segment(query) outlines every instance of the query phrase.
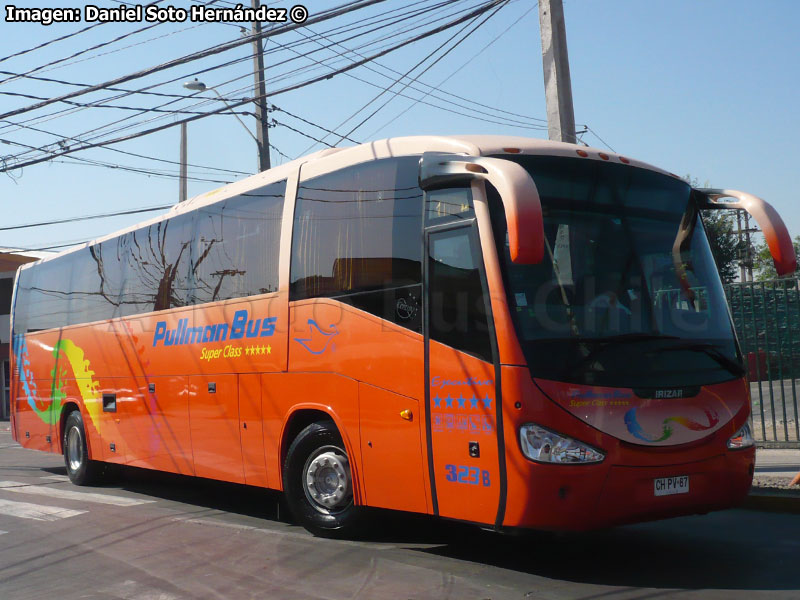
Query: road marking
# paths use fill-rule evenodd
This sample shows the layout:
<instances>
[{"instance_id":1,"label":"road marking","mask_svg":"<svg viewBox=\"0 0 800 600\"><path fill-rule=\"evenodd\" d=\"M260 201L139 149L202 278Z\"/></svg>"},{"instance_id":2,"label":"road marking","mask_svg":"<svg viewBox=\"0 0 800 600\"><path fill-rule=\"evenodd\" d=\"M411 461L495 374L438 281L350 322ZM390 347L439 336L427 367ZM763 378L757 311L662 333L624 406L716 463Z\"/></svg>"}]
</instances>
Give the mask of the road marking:
<instances>
[{"instance_id":1,"label":"road marking","mask_svg":"<svg viewBox=\"0 0 800 600\"><path fill-rule=\"evenodd\" d=\"M0 530L0 535L6 534L9 532L5 531Z\"/></svg>"},{"instance_id":2,"label":"road marking","mask_svg":"<svg viewBox=\"0 0 800 600\"><path fill-rule=\"evenodd\" d=\"M86 492L80 492L49 486L28 485L10 481L0 481L0 490L4 491L27 494L43 495L49 498L55 498L111 505L124 507L144 504L154 502L154 500L146 500L105 494Z\"/></svg>"},{"instance_id":3,"label":"road marking","mask_svg":"<svg viewBox=\"0 0 800 600\"><path fill-rule=\"evenodd\" d=\"M69 477L65 475L52 475L48 476L44 476L40 479L59 481L69 481Z\"/></svg>"},{"instance_id":4,"label":"road marking","mask_svg":"<svg viewBox=\"0 0 800 600\"><path fill-rule=\"evenodd\" d=\"M0 499L0 514L22 518L44 521L54 521L79 515L87 511L74 510L57 507L32 504L24 502L17 502Z\"/></svg>"}]
</instances>

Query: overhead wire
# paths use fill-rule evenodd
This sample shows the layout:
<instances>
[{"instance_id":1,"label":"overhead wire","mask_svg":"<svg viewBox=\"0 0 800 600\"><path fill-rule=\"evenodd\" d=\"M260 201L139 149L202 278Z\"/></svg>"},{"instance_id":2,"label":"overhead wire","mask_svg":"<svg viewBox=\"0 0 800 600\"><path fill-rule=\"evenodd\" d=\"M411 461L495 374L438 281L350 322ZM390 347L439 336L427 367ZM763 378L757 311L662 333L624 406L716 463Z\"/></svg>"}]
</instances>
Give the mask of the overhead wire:
<instances>
[{"instance_id":1,"label":"overhead wire","mask_svg":"<svg viewBox=\"0 0 800 600\"><path fill-rule=\"evenodd\" d=\"M491 0L453 20L417 35L342 68L333 73L317 77L295 84L287 86L279 90L270 92L273 96L298 89L348 71L377 58L384 56L400 48L421 40L461 24L507 0ZM186 123L215 114L219 114L233 108L247 104L253 101L252 97L208 112L203 115L196 115L134 133L109 140L88 143L79 148L73 148L59 152L51 156L32 159L16 164L16 169L47 161L53 158L92 148L113 144L147 135L173 127L182 123ZM2 168L0 172L4 172L8 168Z\"/></svg>"},{"instance_id":2,"label":"overhead wire","mask_svg":"<svg viewBox=\"0 0 800 600\"><path fill-rule=\"evenodd\" d=\"M163 159L137 153L116 148L106 147L103 149L126 155L148 160L178 165L183 164L179 162L167 159ZM239 175L251 175L251 172L247 172L191 163L185 163L190 167L229 173ZM72 140L80 143L80 140L29 125L23 125L24 128L30 130L59 138L62 140ZM44 152L50 152L44 148L38 148L29 145L0 138L0 141L26 147Z\"/></svg>"},{"instance_id":3,"label":"overhead wire","mask_svg":"<svg viewBox=\"0 0 800 600\"><path fill-rule=\"evenodd\" d=\"M444 4L448 4L453 2L455 0L446 0L445 2L441 2L431 7L425 7L419 10L429 10L435 8ZM380 20L384 21L388 18L383 16L397 11L395 10L391 11L388 11L382 14L377 16ZM118 123L129 119L132 117L126 117L124 118L111 123ZM155 121L160 117L152 117L144 122L151 121ZM251 57L247 56L237 60L249 60ZM178 99L185 99L189 96L183 95L178 97ZM117 131L135 126L132 124L130 127L118 128ZM205 100L202 104L208 104L210 100ZM90 132L85 132L80 136L85 136ZM339 30L346 30L346 27L340 27ZM172 103L166 103L159 106L165 106ZM108 127L110 124L105 124L107 125L102 127L98 129L101 129L104 127ZM142 109L142 112L149 112L146 109ZM90 130L90 131L95 131L99 128L95 128L95 130ZM373 41L369 43L374 43ZM234 62L233 60L229 62ZM179 77L175 79L180 79ZM373 17L373 21L375 20ZM387 25L391 25L391 23ZM385 39L387 38L382 38Z\"/></svg>"},{"instance_id":4,"label":"overhead wire","mask_svg":"<svg viewBox=\"0 0 800 600\"><path fill-rule=\"evenodd\" d=\"M24 50L13 53L4 57L0 58L0 63L4 62L10 59L18 57L51 45L54 43L65 40L78 35L102 25L106 24L106 22L99 22L70 33L60 36Z\"/></svg>"},{"instance_id":5,"label":"overhead wire","mask_svg":"<svg viewBox=\"0 0 800 600\"><path fill-rule=\"evenodd\" d=\"M87 215L29 223L7 226L0 226L0 231L8 231L75 222L135 214L139 214L143 213L169 209L174 205L170 204L162 205L132 209L112 212Z\"/></svg>"},{"instance_id":6,"label":"overhead wire","mask_svg":"<svg viewBox=\"0 0 800 600\"><path fill-rule=\"evenodd\" d=\"M111 40L83 49L68 56L59 58L43 65L36 67L16 77L11 77L6 79L0 80L0 86L14 80L19 77L23 77L34 73L51 66L58 64L86 53L106 46L131 36L158 26L163 24L163 22L158 22L120 35ZM150 3L154 5L164 1L165 0L154 0ZM210 0L211 4L218 0Z\"/></svg>"},{"instance_id":7,"label":"overhead wire","mask_svg":"<svg viewBox=\"0 0 800 600\"><path fill-rule=\"evenodd\" d=\"M423 102L426 97L433 92L440 91L439 88L462 70L475 59L500 39L537 7L536 4L523 13L520 17L513 20L512 23L468 59L459 67L452 72L436 86L429 86L430 90L423 95L422 98L415 99L413 103L382 125L368 135L367 138L371 139L379 132L395 120L398 119L418 104ZM444 93L472 103L485 108L489 108L498 112L509 114L514 116L537 121L541 121L546 124L547 120L536 117L532 117L494 107L447 92L442 92Z\"/></svg>"},{"instance_id":8,"label":"overhead wire","mask_svg":"<svg viewBox=\"0 0 800 600\"><path fill-rule=\"evenodd\" d=\"M347 25L336 28L331 31L351 31L366 27L370 27L371 32L375 23L386 21L389 17L384 16L397 12L402 9L393 9L372 17L368 17L365 23L355 26ZM179 99L186 99L186 95L179 96L175 95L154 93L148 90L181 79L181 76L164 82L135 90L125 90L124 88L110 87L105 89L110 89L123 92L122 96L132 93L147 93L155 95L162 95L170 97L176 97ZM415 13L411 13L405 12L403 18L396 20L392 23L384 23L383 27L390 26L404 19L408 19L418 15L425 11L430 11L447 4L451 4L461 0L443 0L443 1L428 7L424 7ZM247 60L251 60L249 55L241 58L226 62L188 75L189 77ZM91 84L78 84L74 82L65 82L58 80L52 80L61 83L66 83L70 85L79 85L85 87L91 87ZM64 109L50 115L57 116L71 111L71 109ZM111 97L96 102L95 104L106 102L120 98L118 97ZM426 0L419 0L410 6L418 5ZM352 37L358 37L364 34L358 34ZM238 78L249 77L247 74ZM291 62L292 58L288 61L283 61L283 63ZM160 105L160 107L166 106L168 103ZM144 122L156 120L154 119L149 119ZM287 48L284 44L280 48ZM141 112L148 112L145 108ZM131 119L127 117L121 121ZM380 39L385 39L392 36L388 36ZM43 122L43 120L37 121L34 119L35 122ZM40 78L44 80L50 80L47 78ZM31 122L31 120L26 120L25 122ZM94 105L92 104L86 106L89 107ZM117 129L118 132L123 129Z\"/></svg>"},{"instance_id":9,"label":"overhead wire","mask_svg":"<svg viewBox=\"0 0 800 600\"><path fill-rule=\"evenodd\" d=\"M160 64L115 78L102 83L78 90L73 91L26 107L22 107L0 114L0 118L6 118L41 108L62 101L137 79L184 64L236 48L251 42L257 38L264 38L276 34L276 30L285 31L290 31L302 25L295 23L290 23L260 34L249 35L239 39L220 44L173 59ZM320 22L387 0L356 0L326 11L314 17L310 17L306 22L313 23Z\"/></svg>"},{"instance_id":10,"label":"overhead wire","mask_svg":"<svg viewBox=\"0 0 800 600\"><path fill-rule=\"evenodd\" d=\"M441 44L384 90L367 103L358 112L364 109L383 95L390 92L391 88L402 80L408 78L411 73L451 42L482 16L485 18L461 39L443 53L411 80L404 83L400 90L401 92L407 88L411 83L417 80L439 62L466 39L476 30L493 16L506 5L507 0L502 2L498 3L494 11L488 12L484 15L477 15L472 21L466 22L462 28L457 31L447 40ZM348 131L347 135L352 134L380 111L390 102L398 96L395 92L390 98ZM345 137L340 137L335 144L337 144Z\"/></svg>"}]
</instances>

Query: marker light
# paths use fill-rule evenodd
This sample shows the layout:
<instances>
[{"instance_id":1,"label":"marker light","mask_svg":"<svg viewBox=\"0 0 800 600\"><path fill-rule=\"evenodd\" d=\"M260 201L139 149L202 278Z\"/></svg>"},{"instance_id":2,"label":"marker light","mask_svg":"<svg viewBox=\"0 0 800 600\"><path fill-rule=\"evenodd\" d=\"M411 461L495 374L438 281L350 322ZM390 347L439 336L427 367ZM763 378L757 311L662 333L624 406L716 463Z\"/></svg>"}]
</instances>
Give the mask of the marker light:
<instances>
[{"instance_id":1,"label":"marker light","mask_svg":"<svg viewBox=\"0 0 800 600\"><path fill-rule=\"evenodd\" d=\"M568 437L556 433L536 424L528 423L520 427L520 443L524 455L531 460L542 463L579 464L595 463L602 462L605 457L604 453L588 445Z\"/></svg>"},{"instance_id":2,"label":"marker light","mask_svg":"<svg viewBox=\"0 0 800 600\"><path fill-rule=\"evenodd\" d=\"M748 448L754 445L754 439L753 439L749 423L745 423L727 442L727 447L731 450Z\"/></svg>"}]
</instances>

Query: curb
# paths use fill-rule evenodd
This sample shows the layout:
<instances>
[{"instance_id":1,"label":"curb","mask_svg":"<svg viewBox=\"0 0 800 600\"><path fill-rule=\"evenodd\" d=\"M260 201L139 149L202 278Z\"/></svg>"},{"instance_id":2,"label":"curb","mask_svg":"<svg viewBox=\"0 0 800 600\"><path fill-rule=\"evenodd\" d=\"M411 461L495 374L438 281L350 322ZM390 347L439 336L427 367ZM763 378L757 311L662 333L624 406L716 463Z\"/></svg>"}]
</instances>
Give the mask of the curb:
<instances>
[{"instance_id":1,"label":"curb","mask_svg":"<svg viewBox=\"0 0 800 600\"><path fill-rule=\"evenodd\" d=\"M758 487L760 488L753 488L748 496L742 505L744 509L761 511L791 513L800 514L800 489L791 489Z\"/></svg>"}]
</instances>

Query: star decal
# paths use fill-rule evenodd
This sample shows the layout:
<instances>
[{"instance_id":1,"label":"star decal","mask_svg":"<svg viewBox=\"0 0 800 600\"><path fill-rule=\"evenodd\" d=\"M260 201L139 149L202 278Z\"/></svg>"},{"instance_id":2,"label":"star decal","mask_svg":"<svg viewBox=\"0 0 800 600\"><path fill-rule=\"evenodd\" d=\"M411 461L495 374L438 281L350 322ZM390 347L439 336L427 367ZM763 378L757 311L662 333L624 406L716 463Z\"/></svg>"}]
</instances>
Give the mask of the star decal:
<instances>
[{"instance_id":1,"label":"star decal","mask_svg":"<svg viewBox=\"0 0 800 600\"><path fill-rule=\"evenodd\" d=\"M434 399L434 404L435 408L440 408L441 402L442 399L440 397L436 396Z\"/></svg>"},{"instance_id":2,"label":"star decal","mask_svg":"<svg viewBox=\"0 0 800 600\"><path fill-rule=\"evenodd\" d=\"M452 408L454 399L452 398L448 395L446 399L445 398L447 408Z\"/></svg>"},{"instance_id":3,"label":"star decal","mask_svg":"<svg viewBox=\"0 0 800 600\"><path fill-rule=\"evenodd\" d=\"M459 408L464 408L465 406L466 399L461 396L459 396L458 400L457 398Z\"/></svg>"},{"instance_id":4,"label":"star decal","mask_svg":"<svg viewBox=\"0 0 800 600\"><path fill-rule=\"evenodd\" d=\"M479 399L474 395L473 396L470 400L471 407L472 409L476 409L478 406Z\"/></svg>"},{"instance_id":5,"label":"star decal","mask_svg":"<svg viewBox=\"0 0 800 600\"><path fill-rule=\"evenodd\" d=\"M489 398L487 393L487 395L485 398L481 400L487 410L492 408L491 407L492 399Z\"/></svg>"}]
</instances>

